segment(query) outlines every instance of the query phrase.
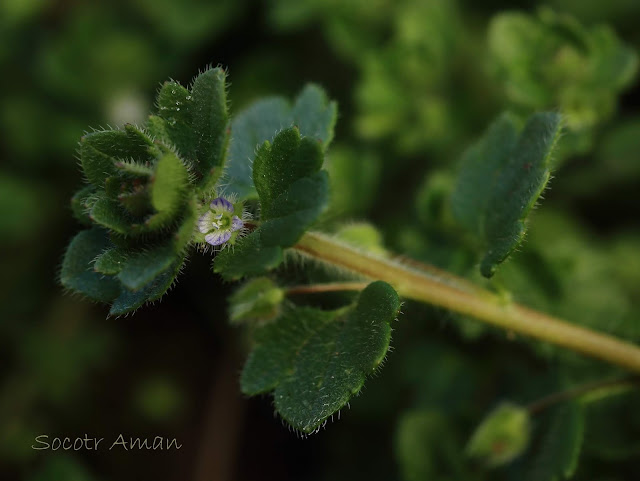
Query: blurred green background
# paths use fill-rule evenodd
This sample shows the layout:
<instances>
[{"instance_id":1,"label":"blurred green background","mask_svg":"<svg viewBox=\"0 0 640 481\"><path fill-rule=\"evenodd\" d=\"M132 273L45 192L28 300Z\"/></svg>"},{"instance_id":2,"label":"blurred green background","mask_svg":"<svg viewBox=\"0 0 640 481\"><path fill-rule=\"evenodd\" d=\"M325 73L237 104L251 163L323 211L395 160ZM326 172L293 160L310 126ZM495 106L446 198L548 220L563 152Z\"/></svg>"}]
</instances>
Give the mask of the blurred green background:
<instances>
[{"instance_id":1,"label":"blurred green background","mask_svg":"<svg viewBox=\"0 0 640 481\"><path fill-rule=\"evenodd\" d=\"M0 238L3 274L0 280L0 479L5 480L173 480L522 479L519 465L488 475L461 460L465 441L480 418L504 396L525 403L567 384L611 373L612 369L535 344L508 343L503 335L439 310L408 304L396 328L393 351L379 376L372 379L339 422L302 441L274 419L269 399L243 399L236 384L247 346L242 332L227 327L226 298L233 289L210 272L210 256L194 254L179 283L160 304L146 307L128 318L106 319L107 308L65 294L55 280L65 245L79 227L72 219L68 200L83 181L74 155L80 135L91 128L144 122L160 82L172 77L185 85L207 63L228 67L232 113L264 94L295 95L309 80L322 85L339 104L339 122L328 162L335 196L324 226L334 230L346 220L369 220L379 226L388 248L466 275L473 263L451 229L444 204L459 155L505 108L523 114L542 109L561 109L568 123L552 188L532 223L528 241L496 281L525 303L634 341L640 337L640 232L639 86L636 79L640 8L638 0L554 0L538 2L415 0L129 0L1 0L0 5ZM637 411L623 419L626 406L637 406L638 396L630 393L602 412L591 410L580 479L633 479L639 457L640 421ZM178 451L37 451L30 448L36 435L105 437L105 444L119 435L175 438L184 446Z\"/></svg>"}]
</instances>

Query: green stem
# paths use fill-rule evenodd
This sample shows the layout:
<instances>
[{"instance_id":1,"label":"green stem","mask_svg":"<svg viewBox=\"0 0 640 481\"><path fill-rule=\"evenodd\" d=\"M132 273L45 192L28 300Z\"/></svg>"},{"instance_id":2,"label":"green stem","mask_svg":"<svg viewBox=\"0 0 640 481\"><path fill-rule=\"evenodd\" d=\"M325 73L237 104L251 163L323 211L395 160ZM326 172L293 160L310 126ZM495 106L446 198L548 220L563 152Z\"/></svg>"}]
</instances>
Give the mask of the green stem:
<instances>
[{"instance_id":1,"label":"green stem","mask_svg":"<svg viewBox=\"0 0 640 481\"><path fill-rule=\"evenodd\" d=\"M333 283L316 284L292 286L285 290L286 295L308 294L343 291L361 291L369 284L361 282L337 282Z\"/></svg>"},{"instance_id":2,"label":"green stem","mask_svg":"<svg viewBox=\"0 0 640 481\"><path fill-rule=\"evenodd\" d=\"M619 389L638 387L640 379L634 375L621 378L597 381L589 383L566 390L548 395L527 405L527 409L531 415L535 415L553 405L600 391L605 390L611 395L620 393Z\"/></svg>"},{"instance_id":3,"label":"green stem","mask_svg":"<svg viewBox=\"0 0 640 481\"><path fill-rule=\"evenodd\" d=\"M320 261L358 274L367 278L386 281L393 286L402 297L438 306L470 316L508 331L536 338L640 373L640 347L605 334L594 331L504 300L492 293L476 286L463 279L429 266L409 265L369 254L324 234L308 231L293 248L299 252Z\"/></svg>"}]
</instances>

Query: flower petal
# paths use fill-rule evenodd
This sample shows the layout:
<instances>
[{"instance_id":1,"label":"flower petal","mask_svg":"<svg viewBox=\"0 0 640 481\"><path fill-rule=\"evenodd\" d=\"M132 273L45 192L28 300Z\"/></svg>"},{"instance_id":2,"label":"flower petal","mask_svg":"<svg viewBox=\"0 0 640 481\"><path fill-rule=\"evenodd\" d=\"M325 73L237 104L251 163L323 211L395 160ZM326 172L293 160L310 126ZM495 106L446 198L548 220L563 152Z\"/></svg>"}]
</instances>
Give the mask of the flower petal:
<instances>
[{"instance_id":1,"label":"flower petal","mask_svg":"<svg viewBox=\"0 0 640 481\"><path fill-rule=\"evenodd\" d=\"M218 232L213 232L205 236L205 241L213 246L217 246L222 244L228 241L231 237L231 231L216 231Z\"/></svg>"},{"instance_id":2,"label":"flower petal","mask_svg":"<svg viewBox=\"0 0 640 481\"><path fill-rule=\"evenodd\" d=\"M208 211L200 217L198 221L198 228L201 233L205 234L210 231L214 228L214 215L212 211Z\"/></svg>"},{"instance_id":3,"label":"flower petal","mask_svg":"<svg viewBox=\"0 0 640 481\"><path fill-rule=\"evenodd\" d=\"M244 227L244 223L239 217L235 216L232 217L231 228L231 232L234 232Z\"/></svg>"},{"instance_id":4,"label":"flower petal","mask_svg":"<svg viewBox=\"0 0 640 481\"><path fill-rule=\"evenodd\" d=\"M211 210L224 210L231 213L234 211L233 204L223 197L219 197L211 201L210 206Z\"/></svg>"}]
</instances>

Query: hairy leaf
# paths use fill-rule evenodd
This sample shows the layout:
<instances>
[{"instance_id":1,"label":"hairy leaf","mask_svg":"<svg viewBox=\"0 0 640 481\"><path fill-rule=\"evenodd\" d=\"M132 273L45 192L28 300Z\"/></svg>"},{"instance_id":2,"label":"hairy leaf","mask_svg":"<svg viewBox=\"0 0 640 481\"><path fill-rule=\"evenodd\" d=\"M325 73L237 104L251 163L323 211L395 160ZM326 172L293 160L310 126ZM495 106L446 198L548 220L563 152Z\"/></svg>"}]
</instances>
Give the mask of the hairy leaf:
<instances>
[{"instance_id":1,"label":"hairy leaf","mask_svg":"<svg viewBox=\"0 0 640 481\"><path fill-rule=\"evenodd\" d=\"M278 266L283 260L283 253L281 247L264 247L261 243L259 231L255 231L246 237L239 240L233 249L226 249L217 254L213 266L213 270L227 280L238 280L245 276L260 275Z\"/></svg>"},{"instance_id":2,"label":"hairy leaf","mask_svg":"<svg viewBox=\"0 0 640 481\"><path fill-rule=\"evenodd\" d=\"M176 261L177 256L171 245L162 245L152 249L148 249L128 256L122 268L118 273L118 277L122 283L127 289L136 290L143 288L166 270Z\"/></svg>"},{"instance_id":3,"label":"hairy leaf","mask_svg":"<svg viewBox=\"0 0 640 481\"><path fill-rule=\"evenodd\" d=\"M305 87L292 105L286 99L279 97L266 98L258 101L237 115L232 122L232 130L233 140L230 146L228 168L225 174L229 192L237 194L240 199L254 198L257 196L252 175L252 164L256 156L256 149L266 141L271 141L278 132L293 125L298 127L302 135L318 140L325 149L333 137L333 129L335 124L337 109L335 102L330 102L322 89L316 85L310 84Z\"/></svg>"},{"instance_id":4,"label":"hairy leaf","mask_svg":"<svg viewBox=\"0 0 640 481\"><path fill-rule=\"evenodd\" d=\"M229 138L229 120L227 108L226 85L226 73L221 67L206 70L195 78L191 91L193 99L192 100L193 132L195 137L197 162L196 167L201 176L200 185L205 190L213 187L222 173L224 165Z\"/></svg>"},{"instance_id":5,"label":"hairy leaf","mask_svg":"<svg viewBox=\"0 0 640 481\"><path fill-rule=\"evenodd\" d=\"M223 170L229 137L229 122L226 93L226 74L222 68L209 68L195 78L190 91L175 81L166 82L161 88L157 97L157 114L149 118L148 129L156 137L175 147L180 157L193 166L196 173L198 184L201 190L208 192L215 186Z\"/></svg>"},{"instance_id":6,"label":"hairy leaf","mask_svg":"<svg viewBox=\"0 0 640 481\"><path fill-rule=\"evenodd\" d=\"M114 279L95 271L91 265L94 259L109 247L108 237L104 231L97 228L82 231L76 235L67 248L63 261L60 276L60 281L65 288L82 294L94 300L105 302L111 301L118 295L119 283Z\"/></svg>"},{"instance_id":7,"label":"hairy leaf","mask_svg":"<svg viewBox=\"0 0 640 481\"><path fill-rule=\"evenodd\" d=\"M244 368L241 379L242 392L251 395L274 391L275 407L282 417L295 428L306 433L312 433L329 417L344 406L362 387L367 376L373 373L383 360L388 350L391 332L390 322L396 317L400 306L398 296L391 286L381 281L372 283L363 290L355 306L337 311L325 311L305 307L292 309L282 314L280 318L260 328L256 333L256 344Z\"/></svg>"},{"instance_id":8,"label":"hairy leaf","mask_svg":"<svg viewBox=\"0 0 640 481\"><path fill-rule=\"evenodd\" d=\"M154 301L160 299L172 285L183 264L184 258L182 257L154 278L150 283L135 291L132 291L125 288L122 289L119 296L114 300L109 313L110 315L119 316L134 311L145 303Z\"/></svg>"},{"instance_id":9,"label":"hairy leaf","mask_svg":"<svg viewBox=\"0 0 640 481\"><path fill-rule=\"evenodd\" d=\"M85 225L90 225L91 223L86 202L90 196L94 194L96 188L92 185L87 185L75 193L71 200L71 206L74 217L81 223Z\"/></svg>"},{"instance_id":10,"label":"hairy leaf","mask_svg":"<svg viewBox=\"0 0 640 481\"><path fill-rule=\"evenodd\" d=\"M179 210L183 203L188 188L189 174L186 167L176 154L166 150L158 160L155 169L154 175L151 184L151 202L154 208L159 212L165 212L169 215L173 215Z\"/></svg>"},{"instance_id":11,"label":"hairy leaf","mask_svg":"<svg viewBox=\"0 0 640 481\"><path fill-rule=\"evenodd\" d=\"M108 130L89 133L82 137L79 150L81 163L86 177L90 182L98 187L102 185L107 177L116 173L117 169L115 164L116 160L138 160L144 162L153 160L151 149L153 144L150 138L139 129L127 123L124 130Z\"/></svg>"},{"instance_id":12,"label":"hairy leaf","mask_svg":"<svg viewBox=\"0 0 640 481\"><path fill-rule=\"evenodd\" d=\"M306 137L301 137L299 131L296 127L284 130L277 135L272 144L266 141L258 151L254 165L253 177L261 204L261 231L263 245L288 247L294 244L302 234L319 216L328 203L328 178L325 172L319 172L323 162L323 152L318 142Z\"/></svg>"},{"instance_id":13,"label":"hairy leaf","mask_svg":"<svg viewBox=\"0 0 640 481\"><path fill-rule=\"evenodd\" d=\"M452 210L457 221L473 234L484 252L480 270L484 276L491 277L499 264L503 262L523 240L526 229L526 218L545 188L550 176L552 154L561 131L561 119L557 113L539 113L531 116L518 136L514 119L504 115L492 125L483 138L466 153L462 160L460 171L452 197Z\"/></svg>"},{"instance_id":14,"label":"hairy leaf","mask_svg":"<svg viewBox=\"0 0 640 481\"><path fill-rule=\"evenodd\" d=\"M123 249L116 247L110 247L102 253L95 259L94 266L95 271L103 274L114 275L120 272L124 267L127 255Z\"/></svg>"},{"instance_id":15,"label":"hairy leaf","mask_svg":"<svg viewBox=\"0 0 640 481\"><path fill-rule=\"evenodd\" d=\"M176 148L182 158L190 162L196 162L196 143L193 128L193 99L190 91L175 81L169 81L164 83L158 93L156 100L157 116L151 116L148 125L148 130L158 138L165 139Z\"/></svg>"}]
</instances>

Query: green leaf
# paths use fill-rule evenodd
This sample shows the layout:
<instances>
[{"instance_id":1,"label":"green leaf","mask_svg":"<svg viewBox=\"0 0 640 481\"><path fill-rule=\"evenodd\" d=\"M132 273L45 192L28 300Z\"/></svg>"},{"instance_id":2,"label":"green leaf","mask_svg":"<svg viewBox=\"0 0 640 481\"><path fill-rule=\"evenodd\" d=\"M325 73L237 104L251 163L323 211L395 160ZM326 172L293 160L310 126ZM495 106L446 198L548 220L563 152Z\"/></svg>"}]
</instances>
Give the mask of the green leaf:
<instances>
[{"instance_id":1,"label":"green leaf","mask_svg":"<svg viewBox=\"0 0 640 481\"><path fill-rule=\"evenodd\" d=\"M267 141L271 141L278 132L293 125L297 126L303 136L318 140L326 150L333 137L333 131L337 115L337 107L335 102L330 102L322 89L316 85L310 84L305 87L292 105L283 97L273 97L259 100L234 117L231 127L233 138L230 148L228 166L225 176L229 192L237 194L239 199L255 198L257 194L252 176L252 164L256 156L256 147Z\"/></svg>"},{"instance_id":2,"label":"green leaf","mask_svg":"<svg viewBox=\"0 0 640 481\"><path fill-rule=\"evenodd\" d=\"M174 81L167 82L161 87L157 97L157 115L150 116L147 129L155 136L176 148L180 157L194 167L201 190L207 192L213 188L223 171L229 137L229 118L227 109L226 86L226 74L222 68L209 68L195 78L190 91Z\"/></svg>"},{"instance_id":3,"label":"green leaf","mask_svg":"<svg viewBox=\"0 0 640 481\"><path fill-rule=\"evenodd\" d=\"M120 204L116 201L103 196L97 196L90 210L90 217L92 221L106 228L114 231L120 234L127 235L132 234L132 224L131 219L124 211Z\"/></svg>"},{"instance_id":4,"label":"green leaf","mask_svg":"<svg viewBox=\"0 0 640 481\"><path fill-rule=\"evenodd\" d=\"M299 130L295 127L284 130L277 135L272 144L266 141L258 151L254 164L253 177L261 205L261 238L263 246L278 246L287 247L293 245L303 233L319 216L326 207L328 200L328 177L325 171L319 171L323 162L323 152L318 142L306 137L301 138Z\"/></svg>"},{"instance_id":5,"label":"green leaf","mask_svg":"<svg viewBox=\"0 0 640 481\"><path fill-rule=\"evenodd\" d=\"M557 481L571 478L576 470L584 435L584 415L582 406L575 401L570 401L556 408L547 431L542 440L542 444L534 459L532 468L527 479L533 481Z\"/></svg>"},{"instance_id":6,"label":"green leaf","mask_svg":"<svg viewBox=\"0 0 640 481\"><path fill-rule=\"evenodd\" d=\"M252 279L234 292L229 299L229 318L232 323L238 323L256 320L262 321L274 319L279 313L281 304L284 298L284 291L280 288L270 279L265 277Z\"/></svg>"},{"instance_id":7,"label":"green leaf","mask_svg":"<svg viewBox=\"0 0 640 481\"><path fill-rule=\"evenodd\" d=\"M213 268L214 272L220 274L224 279L229 281L241 279L242 277L249 276L261 275L278 266L283 260L283 253L281 247L264 247L260 241L260 231L255 231L246 237L238 240L233 249L226 249L219 252L215 258Z\"/></svg>"},{"instance_id":8,"label":"green leaf","mask_svg":"<svg viewBox=\"0 0 640 481\"><path fill-rule=\"evenodd\" d=\"M506 402L496 407L481 423L474 432L467 446L466 452L469 456L477 458L490 467L494 467L505 464L516 458L527 448L530 437L530 417L527 409L510 403Z\"/></svg>"},{"instance_id":9,"label":"green leaf","mask_svg":"<svg viewBox=\"0 0 640 481\"><path fill-rule=\"evenodd\" d=\"M499 172L508 162L517 142L518 128L514 119L509 114L504 114L492 123L483 137L466 152L461 160L455 189L452 195L452 211L457 221L468 230L481 239L484 231L484 225L493 186Z\"/></svg>"},{"instance_id":10,"label":"green leaf","mask_svg":"<svg viewBox=\"0 0 640 481\"><path fill-rule=\"evenodd\" d=\"M196 167L201 176L200 185L204 190L214 187L222 172L224 165L229 138L229 118L227 108L226 85L225 86L226 74L222 68L214 68L206 70L195 78L191 91L192 99L193 133L195 137L197 162Z\"/></svg>"},{"instance_id":11,"label":"green leaf","mask_svg":"<svg viewBox=\"0 0 640 481\"><path fill-rule=\"evenodd\" d=\"M95 259L94 266L95 271L103 274L112 275L118 274L124 267L127 257L126 253L121 248L115 247L111 247L106 250Z\"/></svg>"},{"instance_id":12,"label":"green leaf","mask_svg":"<svg viewBox=\"0 0 640 481\"><path fill-rule=\"evenodd\" d=\"M176 154L165 148L162 155L157 162L151 184L151 202L156 211L161 212L165 212L171 216L175 215L183 205L185 197L189 184L189 174L186 167Z\"/></svg>"},{"instance_id":13,"label":"green leaf","mask_svg":"<svg viewBox=\"0 0 640 481\"><path fill-rule=\"evenodd\" d=\"M173 284L181 268L184 261L184 257L180 257L175 263L154 278L150 283L135 291L132 291L125 288L122 289L119 296L113 302L109 314L115 316L119 316L134 311L147 302L151 302L161 298Z\"/></svg>"},{"instance_id":14,"label":"green leaf","mask_svg":"<svg viewBox=\"0 0 640 481\"><path fill-rule=\"evenodd\" d=\"M197 161L195 135L193 129L193 99L189 90L174 81L168 81L163 84L158 93L156 103L158 114L149 118L148 130L158 138L165 139L168 143L176 148L182 158L190 162Z\"/></svg>"},{"instance_id":15,"label":"green leaf","mask_svg":"<svg viewBox=\"0 0 640 481\"><path fill-rule=\"evenodd\" d=\"M285 312L276 320L260 328L256 333L256 344L244 368L241 379L241 387L244 394L253 395L274 391L275 408L290 425L305 433L310 433L317 429L327 418L347 404L351 397L360 391L367 376L373 373L383 360L388 350L391 333L390 323L397 315L400 305L398 297L392 287L381 281L372 283L363 290L355 306L335 311L324 311L307 307L293 308Z\"/></svg>"},{"instance_id":16,"label":"green leaf","mask_svg":"<svg viewBox=\"0 0 640 481\"><path fill-rule=\"evenodd\" d=\"M260 227L261 239L264 246L275 246L288 247L294 245L305 231L320 215L327 205L329 194L329 186L328 175L324 170L313 175L299 179L292 183L288 189L275 199L271 207L262 212L262 223Z\"/></svg>"},{"instance_id":17,"label":"green leaf","mask_svg":"<svg viewBox=\"0 0 640 481\"><path fill-rule=\"evenodd\" d=\"M531 116L519 136L513 119L507 116L500 117L489 129L483 138L468 151L462 159L460 171L452 196L452 212L457 221L473 234L485 253L481 265L481 271L484 276L491 277L499 264L503 262L523 240L526 229L526 218L545 188L549 179L552 163L551 158L561 130L561 117L555 113L539 113Z\"/></svg>"},{"instance_id":18,"label":"green leaf","mask_svg":"<svg viewBox=\"0 0 640 481\"><path fill-rule=\"evenodd\" d=\"M89 133L82 137L79 150L81 163L85 174L90 183L100 187L108 176L116 174L117 170L115 163L118 160L137 160L143 162L150 162L154 159L151 153L152 141L144 132L128 123L123 130L108 130Z\"/></svg>"},{"instance_id":19,"label":"green leaf","mask_svg":"<svg viewBox=\"0 0 640 481\"><path fill-rule=\"evenodd\" d=\"M88 209L86 202L95 192L95 187L92 185L87 185L74 194L71 200L71 206L74 217L81 223L85 225L91 225L91 220L89 216Z\"/></svg>"},{"instance_id":20,"label":"green leaf","mask_svg":"<svg viewBox=\"0 0 640 481\"><path fill-rule=\"evenodd\" d=\"M301 138L300 131L294 127L283 130L274 138L273 143L265 141L257 152L253 167L253 179L263 209L268 210L275 199L286 191L289 186L296 180L314 174L322 167L323 159L323 153L318 143L308 138Z\"/></svg>"},{"instance_id":21,"label":"green leaf","mask_svg":"<svg viewBox=\"0 0 640 481\"><path fill-rule=\"evenodd\" d=\"M118 277L124 286L131 290L137 290L142 288L150 283L158 276L168 269L176 260L178 256L171 245L162 245L152 249L148 249L128 256L122 268L118 274Z\"/></svg>"},{"instance_id":22,"label":"green leaf","mask_svg":"<svg viewBox=\"0 0 640 481\"><path fill-rule=\"evenodd\" d=\"M330 101L327 95L322 88L314 84L307 84L296 99L291 111L292 123L299 128L302 135L321 141L324 148L326 149L333 139L335 125L337 118L337 103L334 101Z\"/></svg>"},{"instance_id":23,"label":"green leaf","mask_svg":"<svg viewBox=\"0 0 640 481\"><path fill-rule=\"evenodd\" d=\"M117 296L119 291L119 284L115 279L104 276L94 270L92 264L95 258L109 247L109 241L105 231L96 228L80 232L76 235L67 248L63 261L60 276L60 282L66 288L98 301L109 302Z\"/></svg>"}]
</instances>

